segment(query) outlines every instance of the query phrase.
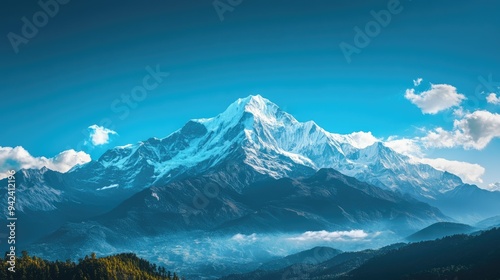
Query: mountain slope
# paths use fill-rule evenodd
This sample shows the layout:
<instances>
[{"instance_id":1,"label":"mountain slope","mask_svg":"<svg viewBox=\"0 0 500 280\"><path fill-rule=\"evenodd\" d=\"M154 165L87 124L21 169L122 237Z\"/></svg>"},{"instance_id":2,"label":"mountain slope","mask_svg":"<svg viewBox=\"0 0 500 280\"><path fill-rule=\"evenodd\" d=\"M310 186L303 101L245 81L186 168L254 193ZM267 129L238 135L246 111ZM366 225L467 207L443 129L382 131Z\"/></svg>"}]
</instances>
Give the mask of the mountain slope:
<instances>
[{"instance_id":1,"label":"mountain slope","mask_svg":"<svg viewBox=\"0 0 500 280\"><path fill-rule=\"evenodd\" d=\"M344 279L401 279L405 276L405 279L500 279L500 270L498 263L500 259L500 229L494 229L475 236L458 235L438 240L411 244L404 247L368 261L352 272Z\"/></svg>"},{"instance_id":2,"label":"mountain slope","mask_svg":"<svg viewBox=\"0 0 500 280\"><path fill-rule=\"evenodd\" d=\"M295 263L283 268L271 270L263 270L259 269L245 274L232 274L221 278L221 280L263 280L286 279L337 279L336 277L341 276L357 268L364 263L374 257L385 254L389 251L405 246L405 243L398 243L375 250L370 249L354 252L347 252L341 253L329 259L317 264L307 263Z\"/></svg>"},{"instance_id":3,"label":"mountain slope","mask_svg":"<svg viewBox=\"0 0 500 280\"><path fill-rule=\"evenodd\" d=\"M489 229L493 227L500 227L500 216L494 216L480 221L474 225L476 228L485 229Z\"/></svg>"},{"instance_id":4,"label":"mountain slope","mask_svg":"<svg viewBox=\"0 0 500 280\"><path fill-rule=\"evenodd\" d=\"M446 222L440 222L431 225L411 235L406 238L408 241L415 242L428 240L432 240L458 234L468 234L474 231L476 229L468 225L456 223Z\"/></svg>"},{"instance_id":5,"label":"mountain slope","mask_svg":"<svg viewBox=\"0 0 500 280\"><path fill-rule=\"evenodd\" d=\"M138 242L146 246L146 239L179 233L196 231L209 232L215 236L232 236L236 234L278 234L282 232L302 234L307 231L330 231L362 229L374 232L388 230L405 235L428 224L448 219L439 210L419 201L362 182L330 169L322 169L312 176L296 179L284 178L280 179L262 178L256 182L247 186L242 194L238 192L238 185L262 175L246 165L239 172L240 165L232 165L225 168L234 168L231 173L224 169L212 170L201 176L196 176L173 182L161 187L152 187L137 193L106 214L80 223L69 223L41 241L30 250L44 256L73 256L80 251L114 252L115 248L125 247Z\"/></svg>"},{"instance_id":6,"label":"mountain slope","mask_svg":"<svg viewBox=\"0 0 500 280\"><path fill-rule=\"evenodd\" d=\"M321 263L334 257L342 253L343 252L329 247L316 247L309 250L304 251L275 260L265 263L258 268L261 270L278 270L289 266L295 264L316 264Z\"/></svg>"},{"instance_id":7,"label":"mountain slope","mask_svg":"<svg viewBox=\"0 0 500 280\"><path fill-rule=\"evenodd\" d=\"M240 174L234 168L230 174L224 170L173 182L163 187L152 187L133 196L107 214L99 217L98 221L110 228L122 228L130 232L140 228L143 234L155 234L171 230L204 229L234 234L241 233L284 231L302 232L308 230L336 230L355 227L387 228L396 229L392 227L397 225L401 230L420 227L438 221L448 219L439 210L421 202L369 185L330 169L322 169L312 176L299 179L282 178L284 179L264 178L252 184L239 194L238 181L250 181L245 179L260 174L247 167Z\"/></svg>"},{"instance_id":8,"label":"mountain slope","mask_svg":"<svg viewBox=\"0 0 500 280\"><path fill-rule=\"evenodd\" d=\"M463 223L468 223L472 224L489 217L499 215L500 207L500 191L493 192L481 189L474 185L463 184L450 191L437 195L436 199L428 200L423 200L440 209L446 214Z\"/></svg>"},{"instance_id":9,"label":"mountain slope","mask_svg":"<svg viewBox=\"0 0 500 280\"><path fill-rule=\"evenodd\" d=\"M16 217L21 221L17 225L18 240L17 241L18 245L25 245L57 229L66 222L71 221L79 221L109 211L130 194L129 192L118 192L111 190L107 193L112 196L89 195L89 193L80 191L68 182L65 178L65 174L50 170L45 167L41 169L24 169L17 172L15 176L16 192ZM0 200L0 206L3 211L7 211L7 191L3 195L4 199ZM0 249L5 249L9 247L6 242L0 244ZM6 180L0 180L0 184L7 185Z\"/></svg>"},{"instance_id":10,"label":"mountain slope","mask_svg":"<svg viewBox=\"0 0 500 280\"><path fill-rule=\"evenodd\" d=\"M240 218L229 222L221 226L222 229L229 228L249 233L253 230L265 230L272 228L284 231L311 230L337 230L360 227L374 230L386 228L396 231L404 231L410 228L417 228L421 225L426 225L432 220L436 221L448 219L438 210L416 200L361 182L354 178L346 176L332 169L322 169L312 176L306 178L294 179L287 178L257 182L246 189L243 193L242 202L254 209L250 213Z\"/></svg>"}]
</instances>

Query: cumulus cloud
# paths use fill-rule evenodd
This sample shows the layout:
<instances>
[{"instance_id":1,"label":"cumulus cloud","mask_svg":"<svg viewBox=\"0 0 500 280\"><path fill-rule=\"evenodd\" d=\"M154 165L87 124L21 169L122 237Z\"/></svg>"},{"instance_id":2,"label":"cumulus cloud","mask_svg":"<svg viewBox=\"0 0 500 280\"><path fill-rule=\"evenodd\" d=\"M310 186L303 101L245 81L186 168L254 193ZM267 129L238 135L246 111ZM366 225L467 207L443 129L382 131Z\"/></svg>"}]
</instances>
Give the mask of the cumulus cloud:
<instances>
[{"instance_id":1,"label":"cumulus cloud","mask_svg":"<svg viewBox=\"0 0 500 280\"><path fill-rule=\"evenodd\" d=\"M496 183L489 184L488 186L488 190L493 191L500 191L500 182L496 182Z\"/></svg>"},{"instance_id":2,"label":"cumulus cloud","mask_svg":"<svg viewBox=\"0 0 500 280\"><path fill-rule=\"evenodd\" d=\"M329 242L334 241L357 241L365 239L370 235L362 230L338 231L329 232L324 230L322 231L308 231L298 236L288 238L289 240L298 241L325 241Z\"/></svg>"},{"instance_id":3,"label":"cumulus cloud","mask_svg":"<svg viewBox=\"0 0 500 280\"><path fill-rule=\"evenodd\" d=\"M481 177L485 174L485 168L480 165L466 162L448 160L441 158L431 159L427 158L419 159L419 162L429 165L438 170L442 171L446 171L450 173L454 174L460 177L464 182L469 183L482 183L483 181Z\"/></svg>"},{"instance_id":4,"label":"cumulus cloud","mask_svg":"<svg viewBox=\"0 0 500 280\"><path fill-rule=\"evenodd\" d=\"M453 129L450 131L439 128L429 132L422 140L426 147L449 148L460 146L466 149L475 149L480 150L486 147L493 138L500 137L500 115L488 111L480 110L472 113L468 113L461 119L454 121Z\"/></svg>"},{"instance_id":5,"label":"cumulus cloud","mask_svg":"<svg viewBox=\"0 0 500 280\"><path fill-rule=\"evenodd\" d=\"M419 86L423 80L422 78L418 78L415 80L413 80L414 86Z\"/></svg>"},{"instance_id":6,"label":"cumulus cloud","mask_svg":"<svg viewBox=\"0 0 500 280\"><path fill-rule=\"evenodd\" d=\"M357 132L354 132L350 134L346 135L346 137L350 139L350 142L354 147L362 149L372 145L380 140L373 136L371 132L366 132L361 131Z\"/></svg>"},{"instance_id":7,"label":"cumulus cloud","mask_svg":"<svg viewBox=\"0 0 500 280\"><path fill-rule=\"evenodd\" d=\"M407 89L404 97L421 109L424 114L435 114L439 112L452 107L457 106L466 98L463 94L458 93L456 88L453 86L445 84L432 84L430 90L425 91L421 93L415 93L415 89Z\"/></svg>"},{"instance_id":8,"label":"cumulus cloud","mask_svg":"<svg viewBox=\"0 0 500 280\"><path fill-rule=\"evenodd\" d=\"M500 104L500 98L494 93L490 93L486 98L488 103L497 105Z\"/></svg>"},{"instance_id":9,"label":"cumulus cloud","mask_svg":"<svg viewBox=\"0 0 500 280\"><path fill-rule=\"evenodd\" d=\"M110 129L100 126L94 124L88 127L91 131L90 132L90 138L91 142L94 146L103 145L109 143L110 134L116 135L118 133Z\"/></svg>"},{"instance_id":10,"label":"cumulus cloud","mask_svg":"<svg viewBox=\"0 0 500 280\"><path fill-rule=\"evenodd\" d=\"M66 172L75 166L89 162L91 160L91 156L82 151L78 152L74 150L66 150L51 158L41 157L34 157L26 150L20 146L15 147L0 147L0 178L4 178L7 177L7 171L12 169L16 170L33 168L34 169L39 169L45 166L46 167L52 170L62 172Z\"/></svg>"}]
</instances>

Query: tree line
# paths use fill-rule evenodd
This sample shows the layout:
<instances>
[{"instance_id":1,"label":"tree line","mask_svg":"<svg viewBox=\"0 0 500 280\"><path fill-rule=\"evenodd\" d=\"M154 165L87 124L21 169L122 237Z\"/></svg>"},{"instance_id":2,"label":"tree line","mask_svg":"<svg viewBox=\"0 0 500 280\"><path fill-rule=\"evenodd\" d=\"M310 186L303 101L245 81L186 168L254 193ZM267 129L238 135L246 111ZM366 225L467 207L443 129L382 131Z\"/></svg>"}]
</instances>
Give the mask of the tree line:
<instances>
[{"instance_id":1,"label":"tree line","mask_svg":"<svg viewBox=\"0 0 500 280\"><path fill-rule=\"evenodd\" d=\"M164 268L139 257L132 253L124 253L105 257L97 258L95 253L80 259L77 263L69 260L63 261L49 261L35 256L31 256L24 250L21 256L17 258L15 272L8 271L7 255L1 265L0 274L0 279L11 280L26 280L30 279L45 280L113 280L130 279L153 280L178 280L182 279L176 273L172 273Z\"/></svg>"}]
</instances>

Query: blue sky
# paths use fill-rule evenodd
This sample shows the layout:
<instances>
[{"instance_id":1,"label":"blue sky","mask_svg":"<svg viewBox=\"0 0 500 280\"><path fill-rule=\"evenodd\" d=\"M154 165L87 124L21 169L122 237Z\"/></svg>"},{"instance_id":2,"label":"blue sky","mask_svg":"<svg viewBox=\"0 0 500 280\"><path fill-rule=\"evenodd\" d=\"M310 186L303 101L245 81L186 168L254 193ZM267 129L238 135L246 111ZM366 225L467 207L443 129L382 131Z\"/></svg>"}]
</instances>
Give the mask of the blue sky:
<instances>
[{"instance_id":1,"label":"blue sky","mask_svg":"<svg viewBox=\"0 0 500 280\"><path fill-rule=\"evenodd\" d=\"M498 15L500 4L489 1L399 1L324 1L244 0L222 13L213 6L228 7L228 1L171 1L70 1L66 4L58 4L58 9L27 43L12 44L8 34L23 35L23 16L32 22L34 15L44 9L34 1L21 0L6 2L1 12L3 38L0 44L1 77L0 90L1 148L21 146L34 157L53 157L68 149L82 150L95 158L108 148L144 140L150 137L164 137L180 127L191 118L210 117L220 113L234 100L252 94L260 94L274 102L301 121L313 120L328 131L339 133L366 131L381 139L404 139L422 146L426 157L476 163L485 168L481 187L499 181L497 158L500 151L499 128L495 122L500 106L485 99L491 93L499 94L500 70L500 19ZM415 88L416 96L430 90L432 85L451 85L464 97L461 102L432 114L425 113L405 96L407 89ZM470 122L472 134L491 138L484 147L459 141L465 135L457 135L446 148L421 139L437 128L453 133L455 121L479 120L490 123ZM347 59L339 46L342 42L355 46L356 27L363 29L374 20L373 12L387 11L389 5L397 5L398 10L367 44ZM159 78L134 109L123 102L122 95L129 96L152 70L170 73ZM115 131L106 144L95 146L89 138L89 127L96 124ZM417 88L412 81L418 78L424 79ZM477 111L486 111L492 115L473 115ZM464 109L462 114L452 114L458 107ZM124 108L130 109L125 117Z\"/></svg>"}]
</instances>

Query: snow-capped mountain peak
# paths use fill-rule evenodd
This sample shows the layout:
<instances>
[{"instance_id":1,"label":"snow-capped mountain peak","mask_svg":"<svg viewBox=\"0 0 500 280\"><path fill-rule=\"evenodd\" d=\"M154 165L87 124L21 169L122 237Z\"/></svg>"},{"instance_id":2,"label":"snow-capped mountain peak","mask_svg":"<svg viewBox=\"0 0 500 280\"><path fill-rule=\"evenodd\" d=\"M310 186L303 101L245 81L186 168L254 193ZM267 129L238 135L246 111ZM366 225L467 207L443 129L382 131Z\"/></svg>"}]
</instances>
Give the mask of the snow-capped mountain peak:
<instances>
[{"instance_id":1,"label":"snow-capped mountain peak","mask_svg":"<svg viewBox=\"0 0 500 280\"><path fill-rule=\"evenodd\" d=\"M254 122L264 124L268 126L281 126L298 123L296 119L291 115L283 111L275 104L259 95L251 95L245 98L240 98L234 102L222 113L215 117L206 119L195 119L191 121L197 122L202 124L210 131L220 129L221 125L228 126L233 126L241 122L244 117L247 125L245 128L251 128L251 126Z\"/></svg>"},{"instance_id":2,"label":"snow-capped mountain peak","mask_svg":"<svg viewBox=\"0 0 500 280\"><path fill-rule=\"evenodd\" d=\"M161 184L187 173L191 174L203 172L229 160L237 160L258 172L277 178L294 175L299 170L317 170L323 168L333 168L345 174L384 188L395 189L428 197L438 193L443 185L448 188L461 184L459 177L448 178L443 182L443 173L427 165L419 164L385 146L374 138L367 137L369 141L357 141L360 135L343 135L328 132L312 121L300 122L273 103L259 95L238 99L223 112L215 117L206 119L192 119L184 127L162 139L152 138L134 145L126 145L109 150L97 161L102 171L113 170L119 175L120 181L106 182L107 185L118 184L125 187L136 186L146 187L155 184ZM137 184L137 178L143 178L141 182Z\"/></svg>"}]
</instances>

